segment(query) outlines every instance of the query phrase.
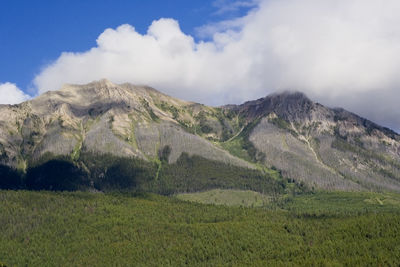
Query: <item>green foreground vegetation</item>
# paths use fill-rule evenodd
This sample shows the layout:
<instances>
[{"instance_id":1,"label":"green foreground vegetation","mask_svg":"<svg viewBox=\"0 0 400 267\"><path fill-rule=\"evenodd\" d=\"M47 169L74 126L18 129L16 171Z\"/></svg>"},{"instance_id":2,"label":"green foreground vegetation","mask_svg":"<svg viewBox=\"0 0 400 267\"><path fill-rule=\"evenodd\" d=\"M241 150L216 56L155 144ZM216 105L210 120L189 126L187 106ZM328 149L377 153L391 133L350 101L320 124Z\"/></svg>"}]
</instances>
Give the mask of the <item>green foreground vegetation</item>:
<instances>
[{"instance_id":1,"label":"green foreground vegetation","mask_svg":"<svg viewBox=\"0 0 400 267\"><path fill-rule=\"evenodd\" d=\"M178 199L206 204L211 204L231 206L256 207L262 207L266 205L271 202L271 197L254 191L247 190L217 189L207 191L192 193L177 194L176 196Z\"/></svg>"},{"instance_id":2,"label":"green foreground vegetation","mask_svg":"<svg viewBox=\"0 0 400 267\"><path fill-rule=\"evenodd\" d=\"M367 266L397 266L400 261L400 195L369 193L323 193L305 194L294 197L283 197L259 208L232 207L217 205L205 205L152 194L92 193L86 192L4 191L0 192L0 265L15 266L212 266L276 266L320 265L325 266Z\"/></svg>"}]
</instances>

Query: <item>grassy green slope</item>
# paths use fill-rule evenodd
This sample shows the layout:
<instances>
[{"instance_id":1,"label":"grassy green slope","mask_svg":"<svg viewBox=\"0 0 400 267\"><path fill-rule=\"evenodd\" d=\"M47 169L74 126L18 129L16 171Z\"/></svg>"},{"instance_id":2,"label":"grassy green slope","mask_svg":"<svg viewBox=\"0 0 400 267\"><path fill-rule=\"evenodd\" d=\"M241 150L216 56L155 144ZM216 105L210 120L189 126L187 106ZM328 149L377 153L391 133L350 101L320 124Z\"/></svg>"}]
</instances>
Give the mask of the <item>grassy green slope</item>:
<instances>
[{"instance_id":1,"label":"grassy green slope","mask_svg":"<svg viewBox=\"0 0 400 267\"><path fill-rule=\"evenodd\" d=\"M233 206L256 207L261 207L266 205L272 200L269 196L256 192L248 190L231 190L216 189L202 192L180 194L176 195L177 199L207 204L211 204Z\"/></svg>"},{"instance_id":2,"label":"grassy green slope","mask_svg":"<svg viewBox=\"0 0 400 267\"><path fill-rule=\"evenodd\" d=\"M182 201L172 198L147 195L140 197L131 197L126 195L94 194L78 192L66 193L19 191L0 191L0 262L12 266L133 266L137 265L154 266L173 266L188 265L193 266L228 265L260 266L273 265L363 265L396 265L400 260L400 208L398 204L399 196L391 195L392 210L379 209L381 205L354 195L354 201L370 207L368 211L362 207L342 214L331 213L330 210L352 204L348 202L333 201L328 195L320 195L320 199L314 199L316 195L309 195L308 204L317 203L321 213L326 212L329 216L312 216L303 203L306 199L296 198L286 203L280 203L285 210L274 210L255 208L240 208L199 204ZM297 205L296 212L289 211ZM382 202L383 195L377 195Z\"/></svg>"}]
</instances>

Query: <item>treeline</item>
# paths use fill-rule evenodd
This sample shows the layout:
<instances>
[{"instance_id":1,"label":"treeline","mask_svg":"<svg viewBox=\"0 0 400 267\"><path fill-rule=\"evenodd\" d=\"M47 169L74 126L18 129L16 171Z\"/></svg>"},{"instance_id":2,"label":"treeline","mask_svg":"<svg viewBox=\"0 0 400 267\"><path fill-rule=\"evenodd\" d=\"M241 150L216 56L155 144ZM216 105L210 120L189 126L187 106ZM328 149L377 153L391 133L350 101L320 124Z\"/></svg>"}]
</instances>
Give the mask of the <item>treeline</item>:
<instances>
[{"instance_id":1,"label":"treeline","mask_svg":"<svg viewBox=\"0 0 400 267\"><path fill-rule=\"evenodd\" d=\"M28 167L26 173L22 173L7 166L0 166L0 189L17 189L40 190L67 191L71 191L93 189L105 191L120 190L130 190L134 189L145 180L154 177L155 169L154 164L137 159L116 157L108 154L103 155L91 154L81 154L79 161L74 161L67 157L50 157L47 155L42 159Z\"/></svg>"},{"instance_id":2,"label":"treeline","mask_svg":"<svg viewBox=\"0 0 400 267\"><path fill-rule=\"evenodd\" d=\"M39 165L28 167L26 174L10 167L2 165L0 167L0 189L13 189L11 190L20 189L39 190L72 191L82 189L88 186L89 182L85 173L73 162L63 158L56 158Z\"/></svg>"},{"instance_id":3,"label":"treeline","mask_svg":"<svg viewBox=\"0 0 400 267\"><path fill-rule=\"evenodd\" d=\"M74 161L67 157L55 157L47 156L34 164L30 163L25 174L6 166L0 166L0 189L19 189L64 191L87 190L91 189L103 191L129 191L150 192L168 195L176 193L201 191L215 188L238 189L246 189L266 193L279 194L283 193L289 188L293 188L293 184L289 185L290 181L283 179L277 179L258 170L253 170L206 159L199 156L193 156L183 153L175 164L167 164L168 152L164 149L160 154L160 161L146 161L135 158L122 158L107 154L82 153L78 161Z\"/></svg>"},{"instance_id":4,"label":"treeline","mask_svg":"<svg viewBox=\"0 0 400 267\"><path fill-rule=\"evenodd\" d=\"M150 185L149 191L161 194L167 195L179 192L191 192L202 191L215 188L251 190L263 193L275 193L277 194L284 193L287 186L287 181L282 179L278 181L270 176L259 171L221 163L203 158L199 156L190 156L183 152L175 164L170 164L163 163L161 170L159 174L159 179L153 181Z\"/></svg>"}]
</instances>

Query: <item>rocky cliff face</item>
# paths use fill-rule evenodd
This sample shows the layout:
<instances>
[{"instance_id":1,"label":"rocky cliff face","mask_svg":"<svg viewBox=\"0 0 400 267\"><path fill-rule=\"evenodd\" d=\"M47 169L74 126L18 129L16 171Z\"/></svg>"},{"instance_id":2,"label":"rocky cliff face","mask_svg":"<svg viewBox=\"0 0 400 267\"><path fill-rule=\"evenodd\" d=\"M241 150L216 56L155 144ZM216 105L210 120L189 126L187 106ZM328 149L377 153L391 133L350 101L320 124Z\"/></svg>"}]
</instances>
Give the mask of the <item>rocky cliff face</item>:
<instances>
[{"instance_id":1,"label":"rocky cliff face","mask_svg":"<svg viewBox=\"0 0 400 267\"><path fill-rule=\"evenodd\" d=\"M183 101L167 96L149 87L134 86L129 84L117 85L105 80L84 85L66 85L59 91L48 92L33 100L17 105L0 105L0 133L1 163L23 169L31 162L37 161L46 154L59 155L69 155L73 158L78 158L81 152L108 153L124 157L136 157L146 160L151 160L158 157L158 151L165 146L170 146L172 150L169 159L170 163L175 162L182 152L199 155L207 158L241 166L252 167L250 164L229 154L206 139L201 137L218 138L219 132L218 127L220 123L215 119L216 129L210 129L206 134L202 134L201 129L196 134L196 128L199 124L196 116L203 114L204 121L214 122L211 117L217 110L202 105Z\"/></svg>"},{"instance_id":2,"label":"rocky cliff face","mask_svg":"<svg viewBox=\"0 0 400 267\"><path fill-rule=\"evenodd\" d=\"M284 175L302 180L310 185L321 188L346 190L379 189L400 190L400 135L390 130L342 109L331 109L313 102L301 93L286 93L276 94L254 101L247 102L242 105L230 107L250 121L260 119L259 123L250 134L249 138L257 150L261 151L266 155L264 163L282 170Z\"/></svg>"},{"instance_id":3,"label":"rocky cliff face","mask_svg":"<svg viewBox=\"0 0 400 267\"><path fill-rule=\"evenodd\" d=\"M342 109L330 109L312 101L301 93L287 93L275 94L239 105L231 105L219 108L215 108L170 97L148 87L128 84L114 84L105 80L83 85L66 85L59 91L48 92L34 99L18 105L0 105L0 163L24 171L27 167L42 159L63 155L77 161L82 153L111 154L121 157L133 157L148 161L158 161L163 149L169 148L167 161L173 165L183 152L212 160L252 169L263 168L265 172L270 168L280 170L282 175L313 187L334 190L389 190L400 191L400 136L396 133Z\"/></svg>"}]
</instances>

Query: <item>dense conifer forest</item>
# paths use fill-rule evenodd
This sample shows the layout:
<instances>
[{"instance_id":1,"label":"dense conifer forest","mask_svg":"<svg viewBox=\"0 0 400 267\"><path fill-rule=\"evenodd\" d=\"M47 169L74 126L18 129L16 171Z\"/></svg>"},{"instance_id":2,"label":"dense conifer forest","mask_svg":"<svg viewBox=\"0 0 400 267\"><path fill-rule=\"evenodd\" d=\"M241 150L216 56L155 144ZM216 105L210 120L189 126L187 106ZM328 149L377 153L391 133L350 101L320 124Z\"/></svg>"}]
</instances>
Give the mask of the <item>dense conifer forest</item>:
<instances>
[{"instance_id":1,"label":"dense conifer forest","mask_svg":"<svg viewBox=\"0 0 400 267\"><path fill-rule=\"evenodd\" d=\"M0 189L18 189L64 191L87 190L96 190L104 192L111 191L150 192L165 195L169 195L177 193L202 191L217 188L251 190L275 195L284 193L288 191L304 192L308 190L304 185L295 183L290 179L283 178L278 171L266 171L262 169L250 169L214 161L198 156L190 156L186 153L182 154L176 163L168 164L165 159L165 151L161 150L159 157L151 161L146 161L134 158L117 157L110 154L101 154L83 153L76 161L68 157L48 155L42 159L28 166L25 174L6 166L0 166L0 183Z\"/></svg>"},{"instance_id":2,"label":"dense conifer forest","mask_svg":"<svg viewBox=\"0 0 400 267\"><path fill-rule=\"evenodd\" d=\"M186 265L195 266L299 266L319 265L324 266L396 266L400 261L400 197L395 194L360 193L313 193L294 197L288 196L258 208L232 207L200 204L152 194L108 193L29 191L4 191L0 192L0 265L13 266L178 266Z\"/></svg>"}]
</instances>

